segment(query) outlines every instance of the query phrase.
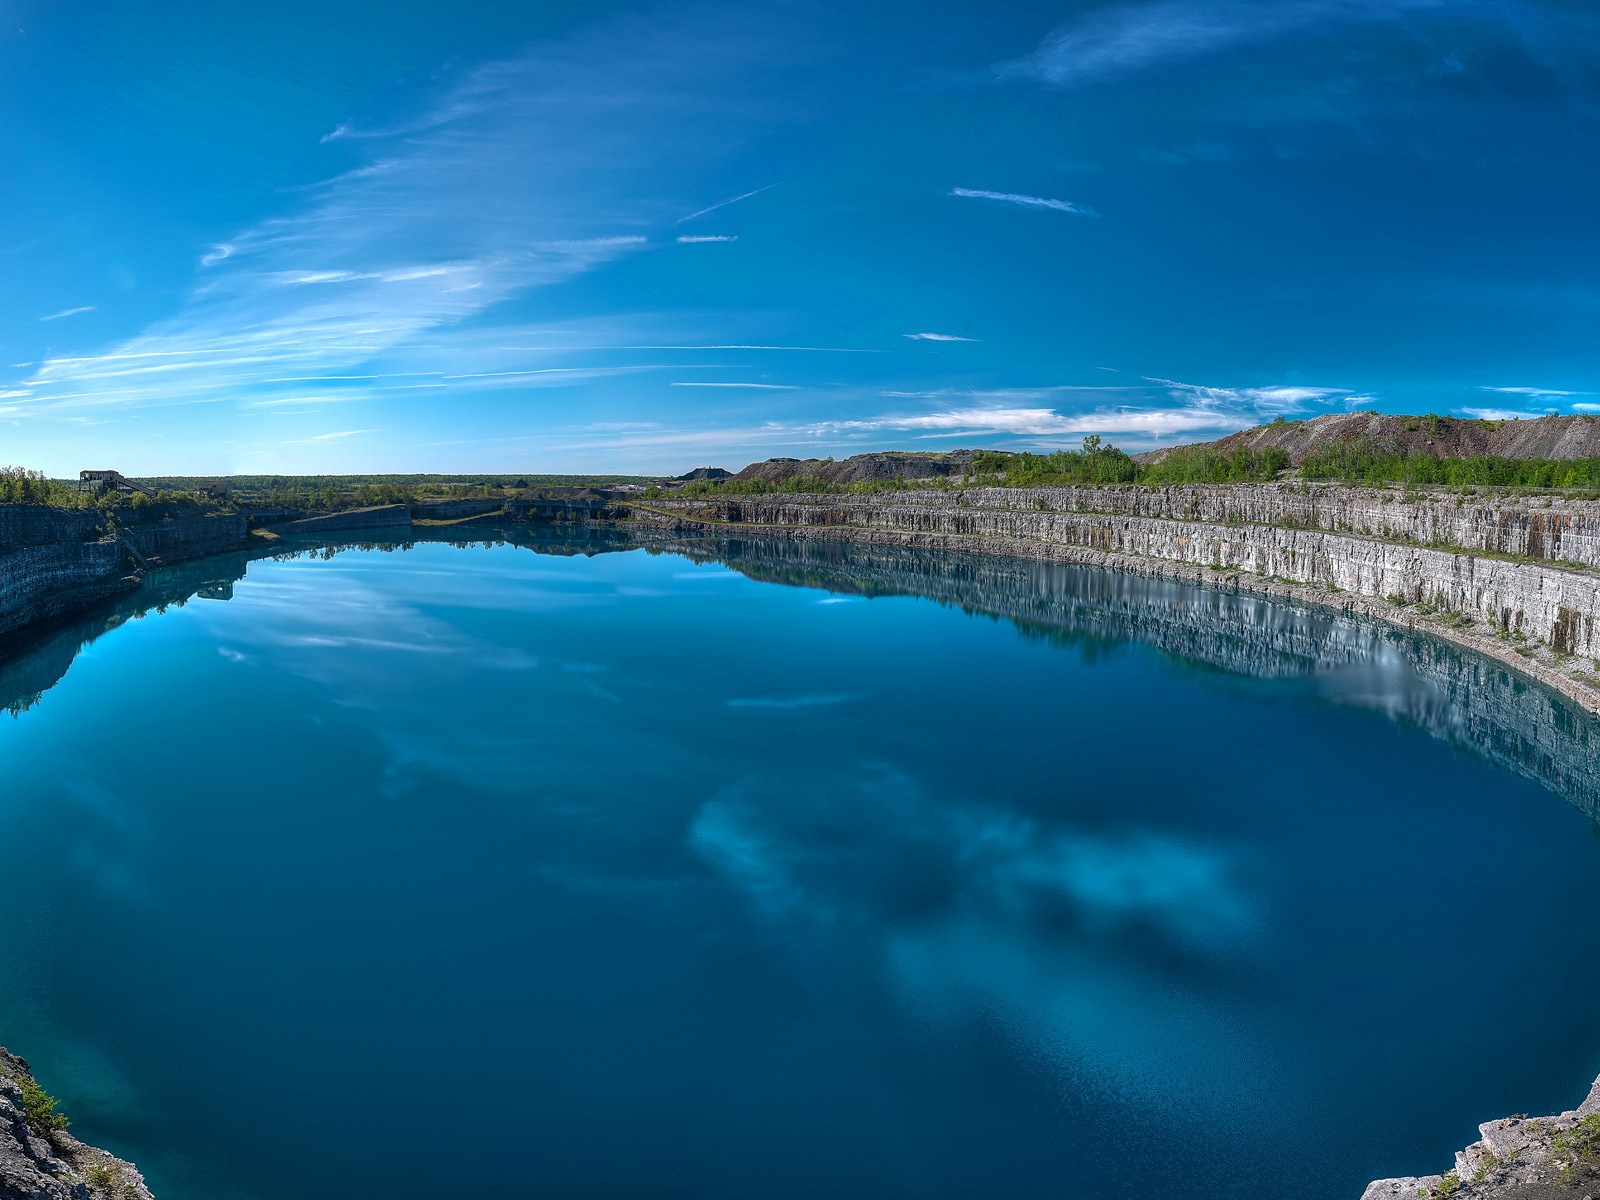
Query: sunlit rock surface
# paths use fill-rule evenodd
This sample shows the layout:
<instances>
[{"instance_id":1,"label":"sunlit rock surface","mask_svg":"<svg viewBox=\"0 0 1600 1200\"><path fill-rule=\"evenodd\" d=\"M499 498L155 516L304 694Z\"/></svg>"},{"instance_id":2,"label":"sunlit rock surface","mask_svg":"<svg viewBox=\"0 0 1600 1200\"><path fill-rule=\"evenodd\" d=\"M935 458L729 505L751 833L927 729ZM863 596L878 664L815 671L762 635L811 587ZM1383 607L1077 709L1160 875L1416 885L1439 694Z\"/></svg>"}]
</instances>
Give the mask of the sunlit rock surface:
<instances>
[{"instance_id":1,"label":"sunlit rock surface","mask_svg":"<svg viewBox=\"0 0 1600 1200\"><path fill-rule=\"evenodd\" d=\"M25 1089L36 1085L26 1061L0 1048L0 1200L154 1200L135 1166L105 1152L80 1142L64 1130L51 1131L46 1137L30 1126L25 1114Z\"/></svg>"}]
</instances>

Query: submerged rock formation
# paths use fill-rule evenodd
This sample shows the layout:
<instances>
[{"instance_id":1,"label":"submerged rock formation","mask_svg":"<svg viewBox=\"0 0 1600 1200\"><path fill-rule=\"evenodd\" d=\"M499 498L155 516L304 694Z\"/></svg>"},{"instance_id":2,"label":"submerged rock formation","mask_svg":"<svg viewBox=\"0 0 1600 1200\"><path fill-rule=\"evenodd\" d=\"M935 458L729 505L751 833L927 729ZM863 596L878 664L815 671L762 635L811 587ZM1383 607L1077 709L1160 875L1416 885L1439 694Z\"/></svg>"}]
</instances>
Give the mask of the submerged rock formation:
<instances>
[{"instance_id":1,"label":"submerged rock formation","mask_svg":"<svg viewBox=\"0 0 1600 1200\"><path fill-rule=\"evenodd\" d=\"M1454 1166L1443 1174L1375 1180L1364 1191L1361 1200L1503 1200L1590 1200L1600 1194L1600 1083L1598 1079L1579 1108L1552 1117L1535 1118L1519 1115L1480 1125L1480 1140L1456 1153Z\"/></svg>"},{"instance_id":2,"label":"submerged rock formation","mask_svg":"<svg viewBox=\"0 0 1600 1200\"><path fill-rule=\"evenodd\" d=\"M53 1105L40 1090L26 1061L0 1048L0 1200L154 1200L141 1174L132 1164L77 1140L66 1131L65 1123L52 1116Z\"/></svg>"}]
</instances>

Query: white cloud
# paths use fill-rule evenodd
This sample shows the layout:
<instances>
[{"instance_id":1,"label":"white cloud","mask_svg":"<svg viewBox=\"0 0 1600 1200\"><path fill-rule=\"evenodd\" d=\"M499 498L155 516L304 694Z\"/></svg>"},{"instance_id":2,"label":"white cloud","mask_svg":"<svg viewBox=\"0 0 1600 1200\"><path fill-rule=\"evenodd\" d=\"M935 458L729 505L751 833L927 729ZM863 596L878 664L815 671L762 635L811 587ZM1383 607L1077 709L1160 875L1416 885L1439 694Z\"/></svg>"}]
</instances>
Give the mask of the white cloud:
<instances>
[{"instance_id":1,"label":"white cloud","mask_svg":"<svg viewBox=\"0 0 1600 1200\"><path fill-rule=\"evenodd\" d=\"M978 339L946 334L928 332L904 334L904 337L914 340L942 342L976 342Z\"/></svg>"},{"instance_id":2,"label":"white cloud","mask_svg":"<svg viewBox=\"0 0 1600 1200\"><path fill-rule=\"evenodd\" d=\"M718 388L734 388L772 390L798 390L797 385L781 385L753 382L671 382L671 387Z\"/></svg>"},{"instance_id":3,"label":"white cloud","mask_svg":"<svg viewBox=\"0 0 1600 1200\"><path fill-rule=\"evenodd\" d=\"M676 223L681 224L753 197L764 192L777 185L773 183L718 202L699 210L679 219Z\"/></svg>"},{"instance_id":4,"label":"white cloud","mask_svg":"<svg viewBox=\"0 0 1600 1200\"><path fill-rule=\"evenodd\" d=\"M1524 411L1490 408L1468 407L1458 410L1463 414L1474 419L1489 420L1513 420L1527 418L1530 414Z\"/></svg>"},{"instance_id":5,"label":"white cloud","mask_svg":"<svg viewBox=\"0 0 1600 1200\"><path fill-rule=\"evenodd\" d=\"M60 311L40 318L40 322L47 322L95 311L95 306L80 306Z\"/></svg>"},{"instance_id":6,"label":"white cloud","mask_svg":"<svg viewBox=\"0 0 1600 1200\"><path fill-rule=\"evenodd\" d=\"M287 445L302 445L336 440L373 433L383 432L377 429L357 429L325 433L283 443Z\"/></svg>"},{"instance_id":7,"label":"white cloud","mask_svg":"<svg viewBox=\"0 0 1600 1200\"><path fill-rule=\"evenodd\" d=\"M343 125L333 136L360 140L366 163L302 192L289 211L214 245L203 255L192 293L177 311L102 354L46 360L9 386L29 388L22 407L35 416L97 406L135 407L296 398L292 386L267 382L285 377L380 372L399 367L455 367L492 335L465 322L533 289L552 286L648 248L647 230L667 228L708 169L724 161L756 131L793 118L733 100L764 88L773 69L792 69L811 49L779 44L770 22L730 20L711 33L693 23L663 19L616 24L463 74L407 129L364 134ZM531 346L519 364L498 351L486 362L516 367L548 350ZM501 344L527 333L515 328L498 335Z\"/></svg>"},{"instance_id":8,"label":"white cloud","mask_svg":"<svg viewBox=\"0 0 1600 1200\"><path fill-rule=\"evenodd\" d=\"M1068 415L1047 407L1012 407L979 405L920 414L897 414L824 423L812 427L826 432L879 431L934 432L952 435L1016 435L1039 436L1090 434L1135 434L1155 438L1218 427L1218 418L1215 412L1178 409L1101 409Z\"/></svg>"},{"instance_id":9,"label":"white cloud","mask_svg":"<svg viewBox=\"0 0 1600 1200\"><path fill-rule=\"evenodd\" d=\"M1403 18L1408 14L1451 7L1455 0L1271 0L1267 4L1238 0L1159 0L1155 2L1103 8L1053 32L1031 56L999 67L1000 78L1029 78L1057 86L1082 86L1204 58L1229 50L1278 40L1331 24L1358 24Z\"/></svg>"},{"instance_id":10,"label":"white cloud","mask_svg":"<svg viewBox=\"0 0 1600 1200\"><path fill-rule=\"evenodd\" d=\"M1519 395L1532 398L1565 397L1591 394L1587 392L1551 389L1523 386L1505 386L1493 387L1485 386L1478 389L1489 392L1512 395Z\"/></svg>"},{"instance_id":11,"label":"white cloud","mask_svg":"<svg viewBox=\"0 0 1600 1200\"><path fill-rule=\"evenodd\" d=\"M1099 215L1092 209L1072 202L1028 195L957 187L951 189L948 194L952 196L1002 202L1031 208L1058 211L1076 215L1091 216Z\"/></svg>"},{"instance_id":12,"label":"white cloud","mask_svg":"<svg viewBox=\"0 0 1600 1200\"><path fill-rule=\"evenodd\" d=\"M1256 387L1211 387L1152 377L1144 377L1147 382L1170 389L1174 397L1198 400L1210 406L1234 410L1249 410L1257 413L1280 414L1303 411L1312 405L1332 401L1364 401L1371 397L1360 396L1348 389L1291 385Z\"/></svg>"},{"instance_id":13,"label":"white cloud","mask_svg":"<svg viewBox=\"0 0 1600 1200\"><path fill-rule=\"evenodd\" d=\"M677 243L686 244L729 243L739 241L737 235L681 235L676 238Z\"/></svg>"}]
</instances>

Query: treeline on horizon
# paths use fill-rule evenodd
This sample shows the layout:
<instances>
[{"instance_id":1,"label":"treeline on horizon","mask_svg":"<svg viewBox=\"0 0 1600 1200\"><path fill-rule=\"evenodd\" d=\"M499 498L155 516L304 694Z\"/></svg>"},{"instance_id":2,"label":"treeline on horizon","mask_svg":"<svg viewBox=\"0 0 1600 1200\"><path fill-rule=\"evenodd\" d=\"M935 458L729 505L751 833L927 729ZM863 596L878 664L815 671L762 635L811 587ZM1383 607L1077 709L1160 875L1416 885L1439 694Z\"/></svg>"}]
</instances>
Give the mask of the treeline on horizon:
<instances>
[{"instance_id":1,"label":"treeline on horizon","mask_svg":"<svg viewBox=\"0 0 1600 1200\"><path fill-rule=\"evenodd\" d=\"M1362 439L1317 447L1295 470L1284 449L1196 445L1173 448L1159 462L1139 463L1119 448L1091 435L1076 449L1042 452L977 451L962 482L968 486L1031 487L1263 482L1284 477L1352 484L1600 491L1600 458L1564 460L1506 458L1497 456L1439 457ZM0 504L33 504L75 509L172 511L197 505L193 493L217 477L229 480L236 500L258 505L337 511L341 509L446 498L498 497L512 491L553 486L599 486L653 482L649 477L617 475L489 475L477 477L437 474L185 477L139 477L139 481L158 490L157 497L86 488L19 467L0 467ZM953 485L948 477L837 482L810 473L775 481L762 478L692 481L670 491L653 486L645 495L695 497L774 494L871 494L920 487L945 488Z\"/></svg>"},{"instance_id":2,"label":"treeline on horizon","mask_svg":"<svg viewBox=\"0 0 1600 1200\"><path fill-rule=\"evenodd\" d=\"M72 509L96 509L109 513L125 509L144 513L146 519L158 513L144 510L176 511L203 503L195 498L208 484L223 478L232 486L235 500L266 506L331 510L438 499L502 497L506 492L543 487L611 486L621 483L649 482L649 477L614 475L561 475L545 474L472 476L431 474L375 475L128 477L157 491L157 496L123 492L104 486L83 488L75 481L48 478L43 472L16 466L0 466L0 504L29 504Z\"/></svg>"}]
</instances>

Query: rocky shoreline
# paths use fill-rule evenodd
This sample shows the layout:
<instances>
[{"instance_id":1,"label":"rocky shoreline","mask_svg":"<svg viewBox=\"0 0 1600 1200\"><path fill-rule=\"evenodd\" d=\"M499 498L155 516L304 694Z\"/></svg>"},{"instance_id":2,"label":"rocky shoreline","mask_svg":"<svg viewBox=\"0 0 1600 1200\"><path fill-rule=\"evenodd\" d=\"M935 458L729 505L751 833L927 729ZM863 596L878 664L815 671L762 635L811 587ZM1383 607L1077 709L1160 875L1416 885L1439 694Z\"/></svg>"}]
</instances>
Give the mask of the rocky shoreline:
<instances>
[{"instance_id":1,"label":"rocky shoreline","mask_svg":"<svg viewBox=\"0 0 1600 1200\"><path fill-rule=\"evenodd\" d=\"M26 1061L0 1048L0 1200L154 1200L141 1173L130 1163L79 1141L51 1114L52 1105L40 1090Z\"/></svg>"},{"instance_id":2,"label":"rocky shoreline","mask_svg":"<svg viewBox=\"0 0 1600 1200\"><path fill-rule=\"evenodd\" d=\"M1479 1127L1480 1139L1456 1154L1454 1166L1438 1175L1377 1180L1368 1185L1360 1200L1442 1200L1449 1196L1461 1200L1591 1200L1600 1195L1600 1082L1599 1078L1578 1108L1551 1117L1531 1118L1524 1114L1488 1122Z\"/></svg>"},{"instance_id":3,"label":"rocky shoreline","mask_svg":"<svg viewBox=\"0 0 1600 1200\"><path fill-rule=\"evenodd\" d=\"M960 551L1047 564L1076 564L1180 581L1230 593L1259 594L1366 617L1464 646L1535 679L1600 716L1600 501L1413 494L1386 489L1265 485L1032 489L917 488L877 495L785 495L631 498L583 507L566 502L418 514L405 505L300 519L285 532L317 537L338 530L400 531L415 524L472 523L474 533L583 526L673 547L748 537L777 538L799 547L848 542L887 553ZM75 514L19 510L0 511L0 650L8 634L140 589L148 566L273 545L252 538L244 515L187 518L95 540ZM1362 1199L1565 1200L1600 1197L1600 1086L1580 1106L1551 1118L1490 1121L1447 1173L1373 1182ZM26 1063L0 1050L0 1200L112 1197L148 1200L149 1193L135 1168L55 1130L45 1137L25 1120L24 1088L33 1084ZM888 579L899 566L891 562L876 567Z\"/></svg>"}]
</instances>

